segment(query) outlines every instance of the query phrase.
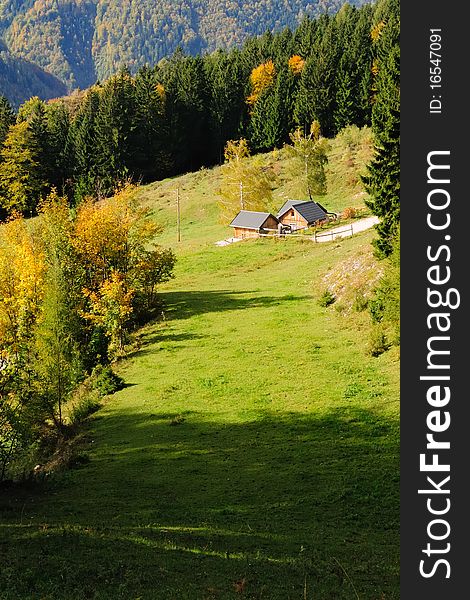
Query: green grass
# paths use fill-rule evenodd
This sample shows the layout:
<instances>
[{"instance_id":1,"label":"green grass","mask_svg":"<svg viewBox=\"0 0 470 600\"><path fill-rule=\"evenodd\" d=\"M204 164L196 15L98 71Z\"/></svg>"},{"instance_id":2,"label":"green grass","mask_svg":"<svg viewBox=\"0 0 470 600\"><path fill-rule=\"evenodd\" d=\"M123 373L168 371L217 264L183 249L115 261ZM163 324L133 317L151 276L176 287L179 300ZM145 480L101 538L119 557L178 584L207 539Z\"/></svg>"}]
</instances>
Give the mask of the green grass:
<instances>
[{"instance_id":1,"label":"green grass","mask_svg":"<svg viewBox=\"0 0 470 600\"><path fill-rule=\"evenodd\" d=\"M182 219L181 224L182 248L193 250L209 243L232 236L234 231L226 223L220 221L217 204L222 183L222 172L220 168L213 168L157 182L142 188L140 195L141 200L152 209L155 219L166 227L160 241L165 244L173 244L176 240L176 189L180 188L181 210ZM369 128L360 129L352 127L346 129L336 138L329 142L328 164L326 168L327 182L327 195L317 198L329 211L339 213L347 207L365 208L364 202L367 197L360 180L360 175L366 173L366 165L372 157L372 134ZM299 196L298 190L299 178L293 176L291 161L283 150L277 150L263 155L263 162L266 167L271 167L276 174L272 210L276 213L286 200L291 198L308 200Z\"/></svg>"},{"instance_id":2,"label":"green grass","mask_svg":"<svg viewBox=\"0 0 470 600\"><path fill-rule=\"evenodd\" d=\"M0 548L3 552L0 582L0 598L134 598L191 599L239 597L233 584L246 578L245 598L287 599L305 598L338 599L361 598L398 598L398 423L396 355L387 354L375 360L365 355L367 323L363 314L351 320L339 317L332 308L320 308L314 298L316 283L332 264L355 255L372 237L367 234L332 245L262 240L182 256L175 281L162 292L167 321L143 329L140 350L118 368L129 386L111 398L92 420L89 431L89 463L53 479L42 492L15 492L15 499L4 498Z\"/></svg>"},{"instance_id":3,"label":"green grass","mask_svg":"<svg viewBox=\"0 0 470 600\"><path fill-rule=\"evenodd\" d=\"M386 600L399 598L398 413L398 357L392 350L375 359L366 354L370 326L366 313L339 314L334 305L323 309L318 303L326 274L366 252L373 235L371 231L342 241L317 245L300 239L247 241L220 249L211 243L220 238L212 196L194 206L184 222L187 239L177 246L176 278L161 289L165 320L145 327L139 334L139 345L130 357L115 367L128 386L105 401L103 408L90 418L83 450L89 457L71 470L53 475L41 485L0 491L0 599L227 600L238 598L274 600ZM158 215L168 214L156 185L141 190ZM214 171L199 179L199 192L209 186ZM196 218L198 209L210 215L201 227Z\"/></svg>"}]
</instances>

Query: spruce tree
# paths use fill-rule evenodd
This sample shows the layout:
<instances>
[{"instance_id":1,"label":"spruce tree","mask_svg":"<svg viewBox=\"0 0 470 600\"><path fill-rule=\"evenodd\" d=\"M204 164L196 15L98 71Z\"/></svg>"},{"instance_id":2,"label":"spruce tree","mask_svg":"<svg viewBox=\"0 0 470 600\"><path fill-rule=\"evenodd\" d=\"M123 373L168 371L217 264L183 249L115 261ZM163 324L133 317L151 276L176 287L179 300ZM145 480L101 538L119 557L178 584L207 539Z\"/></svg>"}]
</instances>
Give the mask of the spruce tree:
<instances>
[{"instance_id":1,"label":"spruce tree","mask_svg":"<svg viewBox=\"0 0 470 600\"><path fill-rule=\"evenodd\" d=\"M372 122L375 139L375 156L368 168L368 174L363 179L367 190L371 197L367 204L374 214L380 217L381 221L377 228L379 236L374 242L377 254L381 257L387 256L392 252L394 239L398 231L400 216L400 93L399 89L400 77L399 14L398 0L386 0L378 5L376 20L376 63L375 95L372 116Z\"/></svg>"},{"instance_id":2,"label":"spruce tree","mask_svg":"<svg viewBox=\"0 0 470 600\"><path fill-rule=\"evenodd\" d=\"M242 124L246 119L247 108L245 103L244 88L240 83L244 79L240 53L237 49L229 53L223 51L219 51L207 57L204 62L206 77L210 91L209 96L210 125L213 136L214 157L219 163L223 162L224 146L228 139L236 138Z\"/></svg>"},{"instance_id":3,"label":"spruce tree","mask_svg":"<svg viewBox=\"0 0 470 600\"><path fill-rule=\"evenodd\" d=\"M49 175L49 180L52 186L62 193L66 193L70 198L72 194L72 179L74 162L73 149L73 144L71 134L71 123L69 111L64 102L57 102L47 107L47 131L48 131L51 171Z\"/></svg>"},{"instance_id":4,"label":"spruce tree","mask_svg":"<svg viewBox=\"0 0 470 600\"><path fill-rule=\"evenodd\" d=\"M301 76L294 112L295 121L306 132L311 122L315 120L319 121L322 130L327 137L334 132L334 120L333 116L335 99L335 73L337 56L336 40L332 24L327 29L321 41L317 45L315 51L307 60Z\"/></svg>"},{"instance_id":5,"label":"spruce tree","mask_svg":"<svg viewBox=\"0 0 470 600\"><path fill-rule=\"evenodd\" d=\"M0 148L7 135L9 129L15 122L15 114L12 107L8 101L4 96L0 95Z\"/></svg>"},{"instance_id":6,"label":"spruce tree","mask_svg":"<svg viewBox=\"0 0 470 600\"><path fill-rule=\"evenodd\" d=\"M281 147L288 139L288 135L291 129L290 108L294 83L294 75L285 67L279 70L273 86L265 90L253 106L250 122L250 139L252 147L258 151L265 151Z\"/></svg>"},{"instance_id":7,"label":"spruce tree","mask_svg":"<svg viewBox=\"0 0 470 600\"><path fill-rule=\"evenodd\" d=\"M334 113L334 120L335 128L337 132L347 126L357 122L357 115L354 84L355 84L354 73L351 73L352 67L344 55L340 62L339 68L336 75L336 105Z\"/></svg>"},{"instance_id":8,"label":"spruce tree","mask_svg":"<svg viewBox=\"0 0 470 600\"><path fill-rule=\"evenodd\" d=\"M172 164L168 149L169 139L169 129L166 119L166 94L164 86L158 82L153 71L147 68L141 68L135 79L135 125L132 143L134 150L128 165L135 178L148 182L162 178L171 171Z\"/></svg>"},{"instance_id":9,"label":"spruce tree","mask_svg":"<svg viewBox=\"0 0 470 600\"><path fill-rule=\"evenodd\" d=\"M98 186L98 152L97 143L96 122L99 104L99 88L90 88L83 99L71 125L70 135L73 151L74 162L73 173L75 199L78 201L84 197L95 192Z\"/></svg>"},{"instance_id":10,"label":"spruce tree","mask_svg":"<svg viewBox=\"0 0 470 600\"><path fill-rule=\"evenodd\" d=\"M133 133L136 127L136 110L134 88L134 82L127 69L122 69L118 74L110 78L104 85L99 96L98 112L96 117L95 126L97 150L97 168L102 194L112 193L120 183L132 177L134 173L129 169L135 149Z\"/></svg>"}]
</instances>

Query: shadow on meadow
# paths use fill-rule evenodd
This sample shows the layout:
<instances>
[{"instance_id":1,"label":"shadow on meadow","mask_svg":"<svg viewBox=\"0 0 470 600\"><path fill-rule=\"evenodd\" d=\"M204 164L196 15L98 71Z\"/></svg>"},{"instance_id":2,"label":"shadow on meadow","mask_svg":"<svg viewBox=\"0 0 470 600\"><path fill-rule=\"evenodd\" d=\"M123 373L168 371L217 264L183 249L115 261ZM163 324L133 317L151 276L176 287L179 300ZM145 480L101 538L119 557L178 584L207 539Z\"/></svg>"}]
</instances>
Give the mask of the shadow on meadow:
<instances>
[{"instance_id":1,"label":"shadow on meadow","mask_svg":"<svg viewBox=\"0 0 470 600\"><path fill-rule=\"evenodd\" d=\"M312 599L330 600L398 598L398 425L368 410L345 408L321 415L261 412L245 424L207 421L198 413L186 413L176 424L172 414L109 416L94 425L109 443L90 450L90 463L57 477L35 492L14 490L0 498L3 515L0 530L0 599L26 598L189 599L263 598L267 600Z\"/></svg>"},{"instance_id":2,"label":"shadow on meadow","mask_svg":"<svg viewBox=\"0 0 470 600\"><path fill-rule=\"evenodd\" d=\"M290 294L279 296L268 296L258 295L256 290L235 291L231 290L203 290L199 291L169 291L159 293L159 299L163 302L165 320L188 319L194 316L212 312L234 311L252 308L274 307L291 302L297 302L311 298L307 296L302 296Z\"/></svg>"}]
</instances>

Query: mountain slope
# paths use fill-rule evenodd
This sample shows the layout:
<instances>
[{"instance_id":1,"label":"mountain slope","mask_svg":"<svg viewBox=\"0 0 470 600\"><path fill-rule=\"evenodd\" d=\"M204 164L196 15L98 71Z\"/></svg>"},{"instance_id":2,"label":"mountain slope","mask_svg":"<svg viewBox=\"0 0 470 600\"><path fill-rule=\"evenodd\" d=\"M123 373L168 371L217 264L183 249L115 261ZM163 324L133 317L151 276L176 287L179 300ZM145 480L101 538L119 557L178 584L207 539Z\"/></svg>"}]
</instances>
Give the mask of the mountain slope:
<instances>
[{"instance_id":1,"label":"mountain slope","mask_svg":"<svg viewBox=\"0 0 470 600\"><path fill-rule=\"evenodd\" d=\"M89 86L98 79L106 78L125 63L133 70L146 63L154 64L180 46L188 53L210 52L219 47L229 47L241 42L248 36L281 29L286 26L294 27L305 15L316 16L323 12L337 12L344 0L157 0L120 0L113 2L101 0L13 0L0 2L0 32L12 52L39 65L66 83L69 89ZM351 0L349 4L359 6L368 0Z\"/></svg>"},{"instance_id":2,"label":"mountain slope","mask_svg":"<svg viewBox=\"0 0 470 600\"><path fill-rule=\"evenodd\" d=\"M0 42L0 94L7 96L11 103L18 106L27 98L34 96L39 96L44 99L48 99L56 97L63 96L67 91L66 85L53 75L47 72L36 65L24 59L12 56Z\"/></svg>"}]
</instances>

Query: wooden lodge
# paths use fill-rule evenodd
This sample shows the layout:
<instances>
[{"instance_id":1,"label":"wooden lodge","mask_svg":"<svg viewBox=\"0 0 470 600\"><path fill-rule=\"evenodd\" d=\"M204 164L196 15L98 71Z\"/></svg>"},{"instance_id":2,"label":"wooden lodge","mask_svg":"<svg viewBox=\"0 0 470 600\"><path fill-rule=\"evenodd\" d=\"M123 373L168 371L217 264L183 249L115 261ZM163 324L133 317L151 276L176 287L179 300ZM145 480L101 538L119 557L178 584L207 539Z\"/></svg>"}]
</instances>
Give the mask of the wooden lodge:
<instances>
[{"instance_id":1,"label":"wooden lodge","mask_svg":"<svg viewBox=\"0 0 470 600\"><path fill-rule=\"evenodd\" d=\"M321 205L311 200L309 201L288 200L280 210L277 216L279 222L283 225L289 226L292 231L306 228L330 220L326 211Z\"/></svg>"},{"instance_id":2,"label":"wooden lodge","mask_svg":"<svg viewBox=\"0 0 470 600\"><path fill-rule=\"evenodd\" d=\"M279 219L270 213L253 211L241 210L229 225L234 228L234 237L239 238L250 238L259 237L260 234L268 234L278 231Z\"/></svg>"}]
</instances>

